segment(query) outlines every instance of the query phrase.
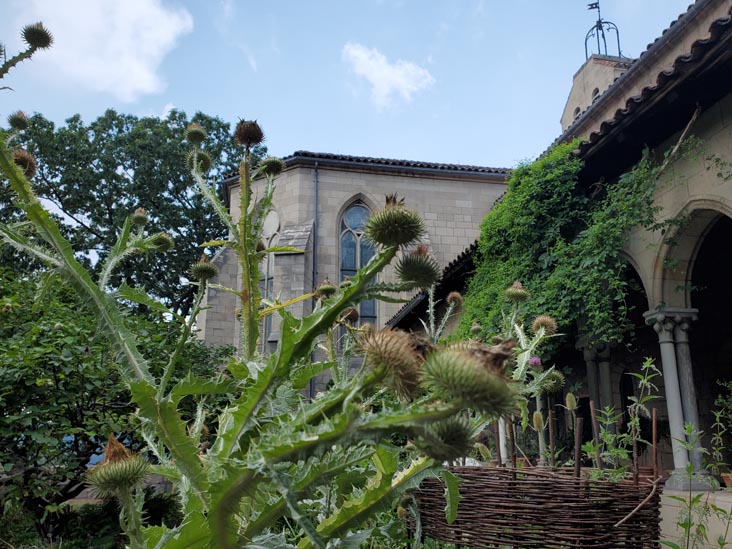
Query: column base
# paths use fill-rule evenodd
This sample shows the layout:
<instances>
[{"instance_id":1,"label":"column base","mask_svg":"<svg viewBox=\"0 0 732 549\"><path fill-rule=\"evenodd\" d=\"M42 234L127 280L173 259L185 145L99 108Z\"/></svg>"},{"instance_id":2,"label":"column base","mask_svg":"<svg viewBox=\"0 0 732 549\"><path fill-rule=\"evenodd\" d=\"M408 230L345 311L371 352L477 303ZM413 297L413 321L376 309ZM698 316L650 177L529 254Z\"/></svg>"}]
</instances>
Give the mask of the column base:
<instances>
[{"instance_id":1,"label":"column base","mask_svg":"<svg viewBox=\"0 0 732 549\"><path fill-rule=\"evenodd\" d=\"M719 483L708 471L704 470L691 473L683 469L675 469L665 483L665 489L677 491L709 491L718 490L720 486Z\"/></svg>"}]
</instances>

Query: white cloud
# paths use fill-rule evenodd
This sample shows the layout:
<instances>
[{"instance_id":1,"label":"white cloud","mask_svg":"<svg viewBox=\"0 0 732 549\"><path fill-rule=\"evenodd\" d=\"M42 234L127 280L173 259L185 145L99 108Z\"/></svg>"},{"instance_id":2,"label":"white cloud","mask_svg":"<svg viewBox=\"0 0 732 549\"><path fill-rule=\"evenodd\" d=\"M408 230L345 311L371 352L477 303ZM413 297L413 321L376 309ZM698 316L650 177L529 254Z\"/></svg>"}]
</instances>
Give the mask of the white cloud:
<instances>
[{"instance_id":1,"label":"white cloud","mask_svg":"<svg viewBox=\"0 0 732 549\"><path fill-rule=\"evenodd\" d=\"M160 0L47 0L31 0L20 5L20 16L26 21L41 20L54 36L54 46L37 59L47 73L64 79L67 83L98 92L110 93L123 102L133 102L143 95L161 92L167 85L158 73L161 62L175 47L180 37L193 29L193 18L185 8L165 7Z\"/></svg>"},{"instance_id":2,"label":"white cloud","mask_svg":"<svg viewBox=\"0 0 732 549\"><path fill-rule=\"evenodd\" d=\"M391 106L394 95L399 95L405 102L410 102L415 93L431 86L435 81L429 71L413 63L401 60L392 63L381 53L376 49L371 49L357 43L350 42L344 45L342 52L343 59L348 62L354 73L366 79L371 86L373 103L380 109Z\"/></svg>"},{"instance_id":3,"label":"white cloud","mask_svg":"<svg viewBox=\"0 0 732 549\"><path fill-rule=\"evenodd\" d=\"M175 109L176 107L173 103L168 102L164 106L159 116L160 120L166 120L171 111Z\"/></svg>"}]
</instances>

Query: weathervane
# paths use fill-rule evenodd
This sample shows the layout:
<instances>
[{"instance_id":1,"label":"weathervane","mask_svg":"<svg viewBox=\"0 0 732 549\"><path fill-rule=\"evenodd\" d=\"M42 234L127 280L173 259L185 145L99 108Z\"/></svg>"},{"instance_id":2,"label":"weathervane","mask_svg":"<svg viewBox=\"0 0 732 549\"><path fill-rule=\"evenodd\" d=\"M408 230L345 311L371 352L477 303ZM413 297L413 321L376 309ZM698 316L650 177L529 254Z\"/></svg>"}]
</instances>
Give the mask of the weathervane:
<instances>
[{"instance_id":1,"label":"weathervane","mask_svg":"<svg viewBox=\"0 0 732 549\"><path fill-rule=\"evenodd\" d=\"M616 35L617 47L617 57L624 57L621 52L618 27L613 22L607 21L602 19L600 9L600 1L588 3L588 10L597 10L598 18L594 26L588 32L585 39L585 49L586 59L589 59L588 46L588 41L594 36L597 41L597 50L598 54L608 55L607 48L606 32L614 31Z\"/></svg>"}]
</instances>

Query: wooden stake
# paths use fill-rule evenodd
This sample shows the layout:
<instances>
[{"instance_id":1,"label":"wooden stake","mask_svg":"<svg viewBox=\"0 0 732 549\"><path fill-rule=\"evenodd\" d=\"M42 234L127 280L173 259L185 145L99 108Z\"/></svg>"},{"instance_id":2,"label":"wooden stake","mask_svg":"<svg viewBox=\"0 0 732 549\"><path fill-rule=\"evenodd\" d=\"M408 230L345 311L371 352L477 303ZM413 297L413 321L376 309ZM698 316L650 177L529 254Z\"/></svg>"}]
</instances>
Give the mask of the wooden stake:
<instances>
[{"instance_id":1,"label":"wooden stake","mask_svg":"<svg viewBox=\"0 0 732 549\"><path fill-rule=\"evenodd\" d=\"M500 439L499 425L497 424L500 419L494 423L493 426L494 444L495 444L498 467L502 467L503 465L501 450Z\"/></svg>"},{"instance_id":2,"label":"wooden stake","mask_svg":"<svg viewBox=\"0 0 732 549\"><path fill-rule=\"evenodd\" d=\"M552 468L556 466L555 459L554 421L554 415L553 410L549 410L548 414L549 432L549 439L550 461L550 465Z\"/></svg>"},{"instance_id":3,"label":"wooden stake","mask_svg":"<svg viewBox=\"0 0 732 549\"><path fill-rule=\"evenodd\" d=\"M575 434L574 457L574 474L575 478L580 478L581 460L582 429L583 425L583 418L578 416L575 420Z\"/></svg>"},{"instance_id":4,"label":"wooden stake","mask_svg":"<svg viewBox=\"0 0 732 549\"><path fill-rule=\"evenodd\" d=\"M599 425L597 421L596 412L594 401L590 400L590 406L593 437L594 444L596 448L596 465L598 469L603 470L603 463L601 455L600 439L599 434Z\"/></svg>"},{"instance_id":5,"label":"wooden stake","mask_svg":"<svg viewBox=\"0 0 732 549\"><path fill-rule=\"evenodd\" d=\"M659 478L658 454L657 439L657 409L653 407L652 412L652 447L653 473L654 481Z\"/></svg>"}]
</instances>

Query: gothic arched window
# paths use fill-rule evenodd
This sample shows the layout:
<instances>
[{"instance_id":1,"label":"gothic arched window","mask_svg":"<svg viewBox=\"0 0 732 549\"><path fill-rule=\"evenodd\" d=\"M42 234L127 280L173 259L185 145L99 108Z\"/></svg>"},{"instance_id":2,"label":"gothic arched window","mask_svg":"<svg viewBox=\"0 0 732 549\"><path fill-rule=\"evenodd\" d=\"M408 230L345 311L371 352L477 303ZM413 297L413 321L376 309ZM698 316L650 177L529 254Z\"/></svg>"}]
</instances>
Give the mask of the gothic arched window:
<instances>
[{"instance_id":1,"label":"gothic arched window","mask_svg":"<svg viewBox=\"0 0 732 549\"><path fill-rule=\"evenodd\" d=\"M340 268L339 277L341 281L356 274L357 270L367 264L374 254L374 249L364 236L364 230L369 214L367 207L362 202L358 201L350 205L343 214L340 223ZM376 320L376 304L375 299L360 302L360 324L368 323L375 324Z\"/></svg>"}]
</instances>

